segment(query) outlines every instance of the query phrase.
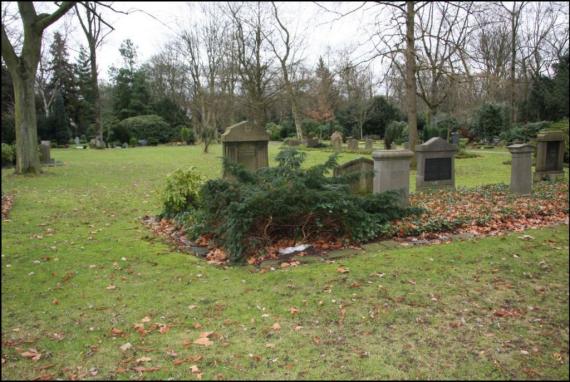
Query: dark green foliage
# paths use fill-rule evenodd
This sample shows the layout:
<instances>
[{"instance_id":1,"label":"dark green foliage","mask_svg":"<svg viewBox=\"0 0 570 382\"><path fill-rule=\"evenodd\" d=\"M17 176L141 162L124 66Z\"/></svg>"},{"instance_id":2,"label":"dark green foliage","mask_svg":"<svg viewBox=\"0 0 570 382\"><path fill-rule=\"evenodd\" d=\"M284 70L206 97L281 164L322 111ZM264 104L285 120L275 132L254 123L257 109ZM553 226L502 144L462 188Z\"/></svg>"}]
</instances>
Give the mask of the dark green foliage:
<instances>
[{"instance_id":1,"label":"dark green foliage","mask_svg":"<svg viewBox=\"0 0 570 382\"><path fill-rule=\"evenodd\" d=\"M179 126L180 132L180 136L182 141L188 144L194 144L195 142L195 136L193 130L187 127L183 126Z\"/></svg>"},{"instance_id":2,"label":"dark green foliage","mask_svg":"<svg viewBox=\"0 0 570 382\"><path fill-rule=\"evenodd\" d=\"M15 127L14 104L14 91L12 79L6 67L2 62L1 69L1 120L2 142L4 143L11 144L15 142Z\"/></svg>"},{"instance_id":3,"label":"dark green foliage","mask_svg":"<svg viewBox=\"0 0 570 382\"><path fill-rule=\"evenodd\" d=\"M445 139L447 139L447 128L440 128L436 126L425 126L423 130L422 131L422 138L423 142L427 142L430 139L435 137L439 137Z\"/></svg>"},{"instance_id":4,"label":"dark green foliage","mask_svg":"<svg viewBox=\"0 0 570 382\"><path fill-rule=\"evenodd\" d=\"M135 137L131 137L129 140L129 146L132 147L136 147L138 145L138 141Z\"/></svg>"},{"instance_id":5,"label":"dark green foliage","mask_svg":"<svg viewBox=\"0 0 570 382\"><path fill-rule=\"evenodd\" d=\"M569 56L567 53L559 62L553 65L555 74L552 78L542 75L532 80L529 98L519 107L522 119L534 121L543 120L556 120L569 117Z\"/></svg>"},{"instance_id":6,"label":"dark green foliage","mask_svg":"<svg viewBox=\"0 0 570 382\"><path fill-rule=\"evenodd\" d=\"M161 116L170 126L190 125L190 119L186 115L185 111L180 107L171 99L167 97L162 97L161 99L152 104L153 115L154 114Z\"/></svg>"},{"instance_id":7,"label":"dark green foliage","mask_svg":"<svg viewBox=\"0 0 570 382\"><path fill-rule=\"evenodd\" d=\"M147 139L150 144L164 143L175 140L178 138L180 132L166 123L160 116L154 115L143 115L124 119L118 125L119 129L125 129L128 133L130 138L132 135L138 139ZM124 142L128 142L128 137Z\"/></svg>"},{"instance_id":8,"label":"dark green foliage","mask_svg":"<svg viewBox=\"0 0 570 382\"><path fill-rule=\"evenodd\" d=\"M58 92L51 107L51 111L46 123L50 132L50 138L55 140L58 144L67 144L71 136L69 119L65 105L63 95Z\"/></svg>"},{"instance_id":9,"label":"dark green foliage","mask_svg":"<svg viewBox=\"0 0 570 382\"><path fill-rule=\"evenodd\" d=\"M68 56L66 42L59 32L54 32L54 41L50 47L51 59L49 68L52 74L50 81L47 88L48 92L57 94L54 102L56 102L57 97L61 96L66 116L74 121L78 120L80 104L79 95L79 88L75 74L75 70L74 65L68 62ZM59 136L51 137L56 139L60 143L63 135L61 133ZM61 131L62 127L60 125L57 129ZM56 107L60 110L60 105ZM66 123L69 125L69 121Z\"/></svg>"},{"instance_id":10,"label":"dark green foliage","mask_svg":"<svg viewBox=\"0 0 570 382\"><path fill-rule=\"evenodd\" d=\"M178 169L167 176L166 186L162 194L163 210L160 217L173 218L181 214L185 214L193 211L198 205L199 191L205 179L197 173L195 168L192 167L187 170Z\"/></svg>"},{"instance_id":11,"label":"dark green foliage","mask_svg":"<svg viewBox=\"0 0 570 382\"><path fill-rule=\"evenodd\" d=\"M371 240L387 230L390 221L420 211L416 209L400 207L395 193L361 195L351 194L346 179L326 176L337 164L337 155L332 155L326 163L307 169L300 168L306 155L293 149L285 149L276 156L278 166L251 172L236 164L224 163L225 171L232 175L232 180L218 179L207 181L199 192L200 205L194 214L192 231L194 235L211 234L215 242L226 250L232 262L240 262L260 248L282 238L304 240L323 238L342 238L355 242Z\"/></svg>"},{"instance_id":12,"label":"dark green foliage","mask_svg":"<svg viewBox=\"0 0 570 382\"><path fill-rule=\"evenodd\" d=\"M89 126L95 122L95 106L96 98L91 75L90 60L88 52L81 46L77 62L75 66L75 74L77 79L79 99L78 100L78 106L77 121L78 129L77 134L79 135L87 133Z\"/></svg>"},{"instance_id":13,"label":"dark green foliage","mask_svg":"<svg viewBox=\"0 0 570 382\"><path fill-rule=\"evenodd\" d=\"M270 136L270 140L273 141L279 141L283 139L282 134L282 132L283 128L278 124L271 122L270 122L266 124L266 130L267 132Z\"/></svg>"},{"instance_id":14,"label":"dark green foliage","mask_svg":"<svg viewBox=\"0 0 570 382\"><path fill-rule=\"evenodd\" d=\"M388 101L387 97L381 96L374 96L370 101L370 108L368 112L367 119L363 126L364 134L371 134L383 136L387 128L391 121L401 121L403 118L402 112L398 108Z\"/></svg>"},{"instance_id":15,"label":"dark green foliage","mask_svg":"<svg viewBox=\"0 0 570 382\"><path fill-rule=\"evenodd\" d=\"M391 149L393 143L401 142L405 132L407 136L407 123L405 122L391 121L386 129L384 137L384 141L386 149Z\"/></svg>"},{"instance_id":16,"label":"dark green foliage","mask_svg":"<svg viewBox=\"0 0 570 382\"><path fill-rule=\"evenodd\" d=\"M501 133L500 136L505 143L510 144L516 141L522 142L528 142L532 139L536 137L539 131L545 129L549 128L551 126L551 122L545 121L538 122L528 123L521 126L517 125L508 130Z\"/></svg>"},{"instance_id":17,"label":"dark green foliage","mask_svg":"<svg viewBox=\"0 0 570 382\"><path fill-rule=\"evenodd\" d=\"M490 142L493 138L498 136L502 132L507 131L510 127L509 108L498 104L488 103L482 105L475 115L472 128L474 133L480 138Z\"/></svg>"},{"instance_id":18,"label":"dark green foliage","mask_svg":"<svg viewBox=\"0 0 570 382\"><path fill-rule=\"evenodd\" d=\"M1 146L1 162L2 166L13 165L15 162L15 149L13 145L2 143Z\"/></svg>"}]
</instances>

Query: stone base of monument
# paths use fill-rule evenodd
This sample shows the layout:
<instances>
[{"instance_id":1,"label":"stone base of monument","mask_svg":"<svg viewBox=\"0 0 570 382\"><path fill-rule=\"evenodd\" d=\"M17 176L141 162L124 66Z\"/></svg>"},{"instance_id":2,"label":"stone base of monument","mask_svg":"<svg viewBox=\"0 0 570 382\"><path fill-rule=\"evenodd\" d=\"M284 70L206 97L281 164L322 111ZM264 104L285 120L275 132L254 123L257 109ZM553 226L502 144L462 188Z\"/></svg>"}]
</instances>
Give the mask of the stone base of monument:
<instances>
[{"instance_id":1,"label":"stone base of monument","mask_svg":"<svg viewBox=\"0 0 570 382\"><path fill-rule=\"evenodd\" d=\"M379 193L387 191L397 191L400 195L400 200L402 205L408 205L409 185L410 161L413 156L413 152L409 150L380 150L373 152L374 166L373 193Z\"/></svg>"}]
</instances>

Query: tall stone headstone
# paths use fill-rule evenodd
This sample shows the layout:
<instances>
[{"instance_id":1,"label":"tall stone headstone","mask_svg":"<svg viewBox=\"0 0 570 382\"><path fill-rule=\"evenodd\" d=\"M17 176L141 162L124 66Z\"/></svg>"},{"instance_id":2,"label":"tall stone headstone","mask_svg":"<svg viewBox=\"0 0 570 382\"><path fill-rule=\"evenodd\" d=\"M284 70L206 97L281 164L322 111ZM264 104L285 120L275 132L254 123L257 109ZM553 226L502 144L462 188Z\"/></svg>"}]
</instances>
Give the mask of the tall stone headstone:
<instances>
[{"instance_id":1,"label":"tall stone headstone","mask_svg":"<svg viewBox=\"0 0 570 382\"><path fill-rule=\"evenodd\" d=\"M554 179L557 177L564 175L563 167L564 151L564 133L561 131L550 131L546 130L539 133L536 140L537 144L536 159L536 164L534 180L537 181L545 179Z\"/></svg>"},{"instance_id":2,"label":"tall stone headstone","mask_svg":"<svg viewBox=\"0 0 570 382\"><path fill-rule=\"evenodd\" d=\"M51 142L48 140L42 140L39 147L40 149L40 162L45 164L53 162L51 160L50 150L51 148Z\"/></svg>"},{"instance_id":3,"label":"tall stone headstone","mask_svg":"<svg viewBox=\"0 0 570 382\"><path fill-rule=\"evenodd\" d=\"M256 127L248 121L243 121L227 128L221 138L223 147L223 157L234 163L241 163L247 170L254 171L263 167L268 167L268 148L269 136L263 128ZM228 176L224 171L224 177Z\"/></svg>"},{"instance_id":4,"label":"tall stone headstone","mask_svg":"<svg viewBox=\"0 0 570 382\"><path fill-rule=\"evenodd\" d=\"M409 150L379 150L373 152L372 156L374 161L373 193L379 193L387 191L396 191L400 196L400 203L403 205L408 205L409 185L410 163L413 156L413 152Z\"/></svg>"},{"instance_id":5,"label":"tall stone headstone","mask_svg":"<svg viewBox=\"0 0 570 382\"><path fill-rule=\"evenodd\" d=\"M337 131L335 131L331 136L331 144L334 150L338 152L339 151L341 151L342 147L343 137L341 133Z\"/></svg>"},{"instance_id":6,"label":"tall stone headstone","mask_svg":"<svg viewBox=\"0 0 570 382\"><path fill-rule=\"evenodd\" d=\"M448 187L455 188L455 179L454 156L458 150L457 146L449 143L445 140L439 137L435 137L422 144L416 146L417 171L416 176L416 190L420 190L424 188L437 188Z\"/></svg>"},{"instance_id":7,"label":"tall stone headstone","mask_svg":"<svg viewBox=\"0 0 570 382\"><path fill-rule=\"evenodd\" d=\"M74 140L75 144L75 145L79 145L80 143L80 139L77 135Z\"/></svg>"},{"instance_id":8,"label":"tall stone headstone","mask_svg":"<svg viewBox=\"0 0 570 382\"><path fill-rule=\"evenodd\" d=\"M353 138L348 138L350 139L347 139L348 150L351 151L358 151L358 140Z\"/></svg>"},{"instance_id":9,"label":"tall stone headstone","mask_svg":"<svg viewBox=\"0 0 570 382\"><path fill-rule=\"evenodd\" d=\"M451 143L457 145L459 144L459 132L452 132L450 135L451 139Z\"/></svg>"},{"instance_id":10,"label":"tall stone headstone","mask_svg":"<svg viewBox=\"0 0 570 382\"><path fill-rule=\"evenodd\" d=\"M514 144L507 147L512 155L511 178L510 189L513 193L524 194L530 194L532 189L532 153L534 150L532 146L528 144Z\"/></svg>"},{"instance_id":11,"label":"tall stone headstone","mask_svg":"<svg viewBox=\"0 0 570 382\"><path fill-rule=\"evenodd\" d=\"M373 140L369 138L367 140L366 138L365 145L365 150L373 150Z\"/></svg>"},{"instance_id":12,"label":"tall stone headstone","mask_svg":"<svg viewBox=\"0 0 570 382\"><path fill-rule=\"evenodd\" d=\"M374 161L368 158L361 157L340 165L334 169L334 176L345 176L350 175L353 179L350 184L351 190L354 193L358 193L362 194L367 193L372 193L373 189Z\"/></svg>"}]
</instances>

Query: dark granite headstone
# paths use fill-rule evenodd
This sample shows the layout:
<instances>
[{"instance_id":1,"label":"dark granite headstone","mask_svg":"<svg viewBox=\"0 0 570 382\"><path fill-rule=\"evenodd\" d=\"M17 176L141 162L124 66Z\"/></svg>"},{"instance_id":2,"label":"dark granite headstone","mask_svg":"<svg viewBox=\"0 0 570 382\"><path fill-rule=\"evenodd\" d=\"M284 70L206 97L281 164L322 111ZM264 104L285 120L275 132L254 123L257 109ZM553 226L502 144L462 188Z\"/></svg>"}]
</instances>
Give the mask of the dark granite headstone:
<instances>
[{"instance_id":1,"label":"dark granite headstone","mask_svg":"<svg viewBox=\"0 0 570 382\"><path fill-rule=\"evenodd\" d=\"M424 181L451 180L451 169L452 165L450 156L446 158L426 158L425 163L425 170Z\"/></svg>"}]
</instances>

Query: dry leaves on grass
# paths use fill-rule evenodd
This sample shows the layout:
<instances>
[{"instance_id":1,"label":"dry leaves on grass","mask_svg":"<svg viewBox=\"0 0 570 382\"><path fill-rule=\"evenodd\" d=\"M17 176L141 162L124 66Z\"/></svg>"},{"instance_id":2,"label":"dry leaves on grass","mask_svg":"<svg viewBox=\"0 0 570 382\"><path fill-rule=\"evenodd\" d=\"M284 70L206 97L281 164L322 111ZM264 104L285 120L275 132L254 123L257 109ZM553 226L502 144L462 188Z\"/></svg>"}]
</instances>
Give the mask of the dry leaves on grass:
<instances>
[{"instance_id":1,"label":"dry leaves on grass","mask_svg":"<svg viewBox=\"0 0 570 382\"><path fill-rule=\"evenodd\" d=\"M30 359L34 361L38 361L41 357L43 355L36 350L37 349L31 348L26 351L19 354L22 356L22 357Z\"/></svg>"},{"instance_id":2,"label":"dry leaves on grass","mask_svg":"<svg viewBox=\"0 0 570 382\"><path fill-rule=\"evenodd\" d=\"M9 194L5 195L3 193L1 201L2 205L1 208L1 212L2 220L7 219L8 217L9 211L11 210L14 200L14 196Z\"/></svg>"}]
</instances>

